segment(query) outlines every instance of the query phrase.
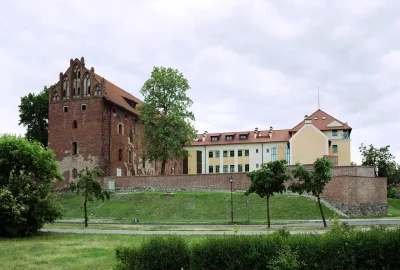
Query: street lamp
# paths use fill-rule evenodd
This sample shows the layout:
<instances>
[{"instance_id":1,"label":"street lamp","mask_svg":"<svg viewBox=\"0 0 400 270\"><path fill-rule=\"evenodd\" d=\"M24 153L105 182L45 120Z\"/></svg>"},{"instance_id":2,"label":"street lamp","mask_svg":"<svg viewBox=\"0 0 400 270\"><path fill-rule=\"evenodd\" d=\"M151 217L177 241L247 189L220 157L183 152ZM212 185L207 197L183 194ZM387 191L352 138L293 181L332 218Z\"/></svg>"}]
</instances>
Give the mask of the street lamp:
<instances>
[{"instance_id":1,"label":"street lamp","mask_svg":"<svg viewBox=\"0 0 400 270\"><path fill-rule=\"evenodd\" d=\"M229 181L231 185L231 223L233 223L233 201L232 192L232 188L234 180L235 179L231 176L230 178L229 176Z\"/></svg>"}]
</instances>

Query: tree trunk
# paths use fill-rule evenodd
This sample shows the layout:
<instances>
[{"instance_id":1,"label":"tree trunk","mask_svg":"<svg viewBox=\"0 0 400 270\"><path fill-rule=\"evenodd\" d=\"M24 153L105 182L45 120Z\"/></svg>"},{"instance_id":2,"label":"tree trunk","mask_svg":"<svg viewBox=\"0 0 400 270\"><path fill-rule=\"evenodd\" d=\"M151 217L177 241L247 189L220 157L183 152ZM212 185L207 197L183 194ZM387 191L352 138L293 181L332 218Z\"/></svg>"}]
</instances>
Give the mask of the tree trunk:
<instances>
[{"instance_id":1,"label":"tree trunk","mask_svg":"<svg viewBox=\"0 0 400 270\"><path fill-rule=\"evenodd\" d=\"M269 203L269 196L265 197L267 198L267 220L268 228L270 228L270 218Z\"/></svg>"},{"instance_id":2,"label":"tree trunk","mask_svg":"<svg viewBox=\"0 0 400 270\"><path fill-rule=\"evenodd\" d=\"M317 196L318 202L321 215L323 221L324 227L327 227L327 225L324 215L322 207L320 200L320 196L318 194Z\"/></svg>"},{"instance_id":3,"label":"tree trunk","mask_svg":"<svg viewBox=\"0 0 400 270\"><path fill-rule=\"evenodd\" d=\"M88 227L88 222L87 207L87 198L85 195L84 208L84 213L85 227Z\"/></svg>"},{"instance_id":4,"label":"tree trunk","mask_svg":"<svg viewBox=\"0 0 400 270\"><path fill-rule=\"evenodd\" d=\"M161 166L161 175L165 175L165 173L166 161L163 160Z\"/></svg>"}]
</instances>

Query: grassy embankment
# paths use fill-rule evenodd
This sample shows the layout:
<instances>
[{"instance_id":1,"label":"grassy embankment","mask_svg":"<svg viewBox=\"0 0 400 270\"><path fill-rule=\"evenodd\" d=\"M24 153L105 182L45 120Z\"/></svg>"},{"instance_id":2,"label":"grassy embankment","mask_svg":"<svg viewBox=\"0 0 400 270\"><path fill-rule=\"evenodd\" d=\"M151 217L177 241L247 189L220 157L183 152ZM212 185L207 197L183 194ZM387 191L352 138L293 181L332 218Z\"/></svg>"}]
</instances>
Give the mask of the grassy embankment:
<instances>
[{"instance_id":1,"label":"grassy embankment","mask_svg":"<svg viewBox=\"0 0 400 270\"><path fill-rule=\"evenodd\" d=\"M112 194L110 201L96 201L89 203L88 212L92 222L103 220L131 223L135 217L142 223L230 223L231 202L230 192L176 192L172 195L166 195L161 192L146 192L144 193ZM316 201L309 198L292 194L285 194L272 197L270 205L270 215L273 223L290 220L309 220L321 218ZM254 194L247 197L242 193L233 193L234 221L238 223L266 223L266 200ZM55 200L65 208L64 219L83 219L82 197L72 193L58 193ZM328 220L334 215L332 211L324 206L324 212Z\"/></svg>"}]
</instances>

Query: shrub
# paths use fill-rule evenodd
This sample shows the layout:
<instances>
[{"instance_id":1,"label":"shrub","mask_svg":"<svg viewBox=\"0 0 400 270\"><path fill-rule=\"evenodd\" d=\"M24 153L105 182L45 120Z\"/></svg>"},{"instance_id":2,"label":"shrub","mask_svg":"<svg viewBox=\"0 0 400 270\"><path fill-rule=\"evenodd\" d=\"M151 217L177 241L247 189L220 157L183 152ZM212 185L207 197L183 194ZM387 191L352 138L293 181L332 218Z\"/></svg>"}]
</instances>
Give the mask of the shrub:
<instances>
[{"instance_id":1,"label":"shrub","mask_svg":"<svg viewBox=\"0 0 400 270\"><path fill-rule=\"evenodd\" d=\"M390 198L394 198L394 196L395 194L399 194L400 192L400 190L397 189L393 187L389 189L387 193L387 197Z\"/></svg>"},{"instance_id":2,"label":"shrub","mask_svg":"<svg viewBox=\"0 0 400 270\"><path fill-rule=\"evenodd\" d=\"M188 269L189 265L189 248L186 242L181 237L175 236L164 237L158 236L156 237L151 237L139 247L127 248L118 248L116 251L117 263L117 269L121 270L130 269Z\"/></svg>"}]
</instances>

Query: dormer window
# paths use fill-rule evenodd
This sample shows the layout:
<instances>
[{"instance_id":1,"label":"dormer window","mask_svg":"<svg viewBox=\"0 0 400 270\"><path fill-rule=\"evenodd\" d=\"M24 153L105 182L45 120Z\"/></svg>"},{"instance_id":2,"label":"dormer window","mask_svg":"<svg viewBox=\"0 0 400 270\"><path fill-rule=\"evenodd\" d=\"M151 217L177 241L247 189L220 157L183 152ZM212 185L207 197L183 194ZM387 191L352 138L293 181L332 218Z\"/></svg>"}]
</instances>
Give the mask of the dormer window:
<instances>
[{"instance_id":1,"label":"dormer window","mask_svg":"<svg viewBox=\"0 0 400 270\"><path fill-rule=\"evenodd\" d=\"M226 140L228 141L233 140L233 135L226 135Z\"/></svg>"},{"instance_id":2,"label":"dormer window","mask_svg":"<svg viewBox=\"0 0 400 270\"><path fill-rule=\"evenodd\" d=\"M248 135L244 134L239 136L239 140L246 140L248 137Z\"/></svg>"},{"instance_id":3,"label":"dormer window","mask_svg":"<svg viewBox=\"0 0 400 270\"><path fill-rule=\"evenodd\" d=\"M211 136L211 141L218 141L218 136Z\"/></svg>"},{"instance_id":4,"label":"dormer window","mask_svg":"<svg viewBox=\"0 0 400 270\"><path fill-rule=\"evenodd\" d=\"M136 104L138 104L136 102L128 98L124 97L125 100L130 106L131 107L134 109L136 108Z\"/></svg>"}]
</instances>

